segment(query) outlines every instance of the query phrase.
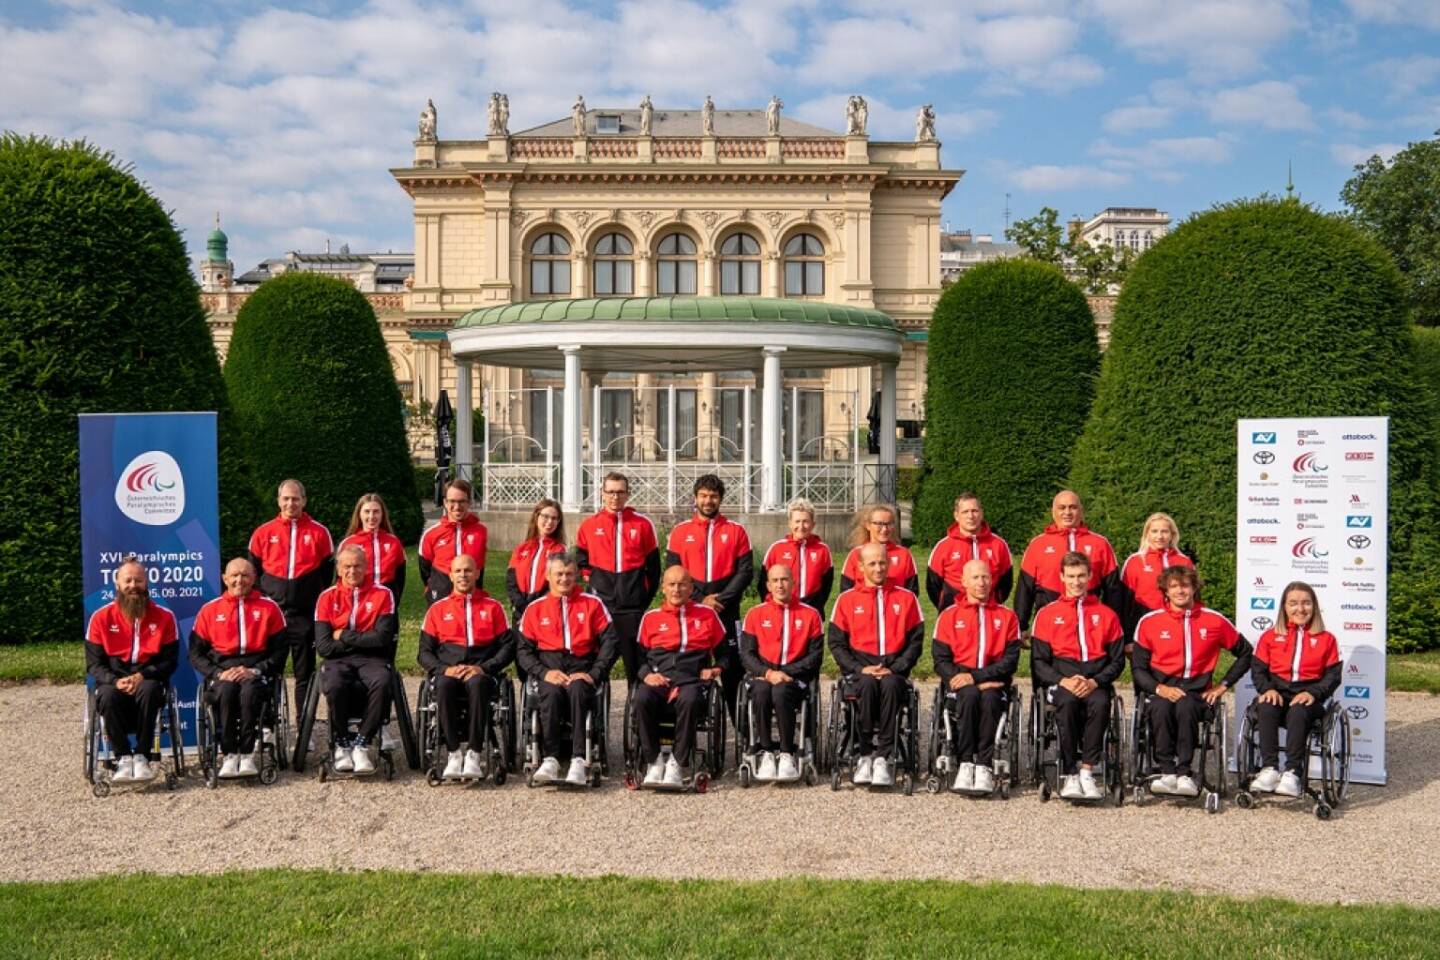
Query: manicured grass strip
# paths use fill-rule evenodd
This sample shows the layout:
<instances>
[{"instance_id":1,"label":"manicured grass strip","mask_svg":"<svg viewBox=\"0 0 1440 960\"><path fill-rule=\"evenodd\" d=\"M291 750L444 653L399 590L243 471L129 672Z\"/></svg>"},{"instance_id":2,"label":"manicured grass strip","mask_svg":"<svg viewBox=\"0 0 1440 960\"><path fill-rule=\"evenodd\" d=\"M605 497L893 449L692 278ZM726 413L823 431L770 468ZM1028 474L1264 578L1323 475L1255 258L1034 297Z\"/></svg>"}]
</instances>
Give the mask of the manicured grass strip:
<instances>
[{"instance_id":1,"label":"manicured grass strip","mask_svg":"<svg viewBox=\"0 0 1440 960\"><path fill-rule=\"evenodd\" d=\"M1054 886L791 879L750 883L637 879L408 874L392 872L336 873L271 870L210 876L118 876L60 883L0 885L0 955L62 957L304 957L641 956L778 957L782 956L1243 957L1396 957L1428 955L1440 933L1440 911L1390 906L1310 906L1277 899L1247 900L1176 893L1081 890Z\"/></svg>"}]
</instances>

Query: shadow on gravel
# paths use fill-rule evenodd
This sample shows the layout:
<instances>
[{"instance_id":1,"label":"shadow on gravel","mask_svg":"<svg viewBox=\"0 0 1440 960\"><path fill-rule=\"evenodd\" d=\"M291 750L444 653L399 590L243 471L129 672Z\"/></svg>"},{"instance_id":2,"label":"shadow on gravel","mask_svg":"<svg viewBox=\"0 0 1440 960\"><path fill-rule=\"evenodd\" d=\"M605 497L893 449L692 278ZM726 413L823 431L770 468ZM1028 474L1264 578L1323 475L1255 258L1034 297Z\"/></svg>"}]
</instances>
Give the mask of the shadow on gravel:
<instances>
[{"instance_id":1,"label":"shadow on gravel","mask_svg":"<svg viewBox=\"0 0 1440 960\"><path fill-rule=\"evenodd\" d=\"M1345 808L1366 808L1390 805L1424 789L1440 777L1440 717L1414 723L1386 726L1388 782L1384 787L1353 785L1345 804L1337 812L1343 814Z\"/></svg>"}]
</instances>

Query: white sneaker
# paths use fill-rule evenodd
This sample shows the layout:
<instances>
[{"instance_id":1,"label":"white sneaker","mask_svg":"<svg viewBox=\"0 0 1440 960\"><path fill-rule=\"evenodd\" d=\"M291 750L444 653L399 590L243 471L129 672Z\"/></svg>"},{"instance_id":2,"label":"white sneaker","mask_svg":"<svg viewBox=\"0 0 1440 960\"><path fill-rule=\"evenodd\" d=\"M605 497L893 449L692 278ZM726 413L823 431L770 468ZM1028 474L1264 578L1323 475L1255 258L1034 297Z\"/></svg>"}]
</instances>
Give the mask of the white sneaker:
<instances>
[{"instance_id":1,"label":"white sneaker","mask_svg":"<svg viewBox=\"0 0 1440 960\"><path fill-rule=\"evenodd\" d=\"M127 755L118 759L111 777L111 781L116 783L129 782L135 779L134 772L133 755Z\"/></svg>"},{"instance_id":2,"label":"white sneaker","mask_svg":"<svg viewBox=\"0 0 1440 960\"><path fill-rule=\"evenodd\" d=\"M354 772L358 775L369 775L375 772L375 764L371 759L368 746L356 743L351 752Z\"/></svg>"},{"instance_id":3,"label":"white sneaker","mask_svg":"<svg viewBox=\"0 0 1440 960\"><path fill-rule=\"evenodd\" d=\"M668 787L679 787L683 786L683 779L680 765L673 755L667 759L665 766L663 781L664 785Z\"/></svg>"},{"instance_id":4,"label":"white sneaker","mask_svg":"<svg viewBox=\"0 0 1440 960\"><path fill-rule=\"evenodd\" d=\"M1251 780L1250 789L1255 792L1266 793L1274 793L1281 780L1280 772L1274 767L1265 767Z\"/></svg>"},{"instance_id":5,"label":"white sneaker","mask_svg":"<svg viewBox=\"0 0 1440 960\"><path fill-rule=\"evenodd\" d=\"M352 772L354 768L351 750L343 746L337 746L334 751L332 766L338 772Z\"/></svg>"},{"instance_id":6,"label":"white sneaker","mask_svg":"<svg viewBox=\"0 0 1440 960\"><path fill-rule=\"evenodd\" d=\"M869 755L860 757L857 761L853 775L852 780L855 785L864 786L870 785L872 781L873 767L873 760Z\"/></svg>"},{"instance_id":7,"label":"white sneaker","mask_svg":"<svg viewBox=\"0 0 1440 960\"><path fill-rule=\"evenodd\" d=\"M889 767L888 760L884 757L875 757L873 763L871 785L878 787L888 787L893 785L894 781Z\"/></svg>"},{"instance_id":8,"label":"white sneaker","mask_svg":"<svg viewBox=\"0 0 1440 960\"><path fill-rule=\"evenodd\" d=\"M394 751L400 747L399 741L392 733L388 723L381 726L381 750L387 752Z\"/></svg>"},{"instance_id":9,"label":"white sneaker","mask_svg":"<svg viewBox=\"0 0 1440 960\"><path fill-rule=\"evenodd\" d=\"M1061 798L1071 800L1085 799L1085 793L1079 782L1079 777L1074 775L1068 775L1063 778L1060 793Z\"/></svg>"},{"instance_id":10,"label":"white sneaker","mask_svg":"<svg viewBox=\"0 0 1440 960\"><path fill-rule=\"evenodd\" d=\"M218 772L218 777L224 779L234 778L238 776L239 755L228 755L224 757Z\"/></svg>"},{"instance_id":11,"label":"white sneaker","mask_svg":"<svg viewBox=\"0 0 1440 960\"><path fill-rule=\"evenodd\" d=\"M995 782L991 768L984 765L977 764L974 769L973 792L987 794L993 792L995 788Z\"/></svg>"},{"instance_id":12,"label":"white sneaker","mask_svg":"<svg viewBox=\"0 0 1440 960\"><path fill-rule=\"evenodd\" d=\"M481 752L471 749L466 749L465 754L462 776L466 778L475 779L481 778L485 775L484 764L484 758Z\"/></svg>"},{"instance_id":13,"label":"white sneaker","mask_svg":"<svg viewBox=\"0 0 1440 960\"><path fill-rule=\"evenodd\" d=\"M975 764L970 762L960 763L952 785L952 790L956 792L967 792L973 790L975 785Z\"/></svg>"},{"instance_id":14,"label":"white sneaker","mask_svg":"<svg viewBox=\"0 0 1440 960\"><path fill-rule=\"evenodd\" d=\"M463 775L463 770L465 755L465 751L458 749L456 751L449 753L442 775L442 779L460 779Z\"/></svg>"},{"instance_id":15,"label":"white sneaker","mask_svg":"<svg viewBox=\"0 0 1440 960\"><path fill-rule=\"evenodd\" d=\"M787 782L798 780L800 776L798 766L793 755L789 753L780 753L778 759L775 779L780 782Z\"/></svg>"},{"instance_id":16,"label":"white sneaker","mask_svg":"<svg viewBox=\"0 0 1440 960\"><path fill-rule=\"evenodd\" d=\"M1095 780L1091 770L1081 769L1079 776L1079 783L1083 793L1084 799L1091 800L1098 800L1102 798L1103 794L1099 786Z\"/></svg>"},{"instance_id":17,"label":"white sneaker","mask_svg":"<svg viewBox=\"0 0 1440 960\"><path fill-rule=\"evenodd\" d=\"M546 756L535 771L533 778L536 784L547 784L552 783L560 777L560 772L558 758L551 756Z\"/></svg>"},{"instance_id":18,"label":"white sneaker","mask_svg":"<svg viewBox=\"0 0 1440 960\"><path fill-rule=\"evenodd\" d=\"M664 780L665 776L666 766L662 758L657 758L656 761L649 765L643 783L644 786L651 787L660 785Z\"/></svg>"},{"instance_id":19,"label":"white sneaker","mask_svg":"<svg viewBox=\"0 0 1440 960\"><path fill-rule=\"evenodd\" d=\"M240 758L238 769L238 775L241 777L247 777L258 776L260 771L254 755L248 754Z\"/></svg>"},{"instance_id":20,"label":"white sneaker","mask_svg":"<svg viewBox=\"0 0 1440 960\"><path fill-rule=\"evenodd\" d=\"M1175 774L1166 774L1158 777L1151 781L1150 786L1150 792L1155 795L1176 795L1178 778Z\"/></svg>"},{"instance_id":21,"label":"white sneaker","mask_svg":"<svg viewBox=\"0 0 1440 960\"><path fill-rule=\"evenodd\" d=\"M577 756L572 758L565 780L568 785L577 786L585 786L589 779L589 764L583 757Z\"/></svg>"},{"instance_id":22,"label":"white sneaker","mask_svg":"<svg viewBox=\"0 0 1440 960\"><path fill-rule=\"evenodd\" d=\"M148 781L154 778L155 773L150 766L148 759L143 755L134 755L133 766L133 779L136 781Z\"/></svg>"},{"instance_id":23,"label":"white sneaker","mask_svg":"<svg viewBox=\"0 0 1440 960\"><path fill-rule=\"evenodd\" d=\"M760 755L755 777L758 782L770 782L775 780L777 776L777 766L775 754L764 750Z\"/></svg>"},{"instance_id":24,"label":"white sneaker","mask_svg":"<svg viewBox=\"0 0 1440 960\"><path fill-rule=\"evenodd\" d=\"M1174 793L1179 796L1194 797L1199 794L1199 788L1195 780L1191 776L1182 775L1177 778Z\"/></svg>"},{"instance_id":25,"label":"white sneaker","mask_svg":"<svg viewBox=\"0 0 1440 960\"><path fill-rule=\"evenodd\" d=\"M1301 796L1302 790L1300 780L1297 774L1291 771L1286 771L1282 776L1274 792L1279 796L1294 798Z\"/></svg>"}]
</instances>

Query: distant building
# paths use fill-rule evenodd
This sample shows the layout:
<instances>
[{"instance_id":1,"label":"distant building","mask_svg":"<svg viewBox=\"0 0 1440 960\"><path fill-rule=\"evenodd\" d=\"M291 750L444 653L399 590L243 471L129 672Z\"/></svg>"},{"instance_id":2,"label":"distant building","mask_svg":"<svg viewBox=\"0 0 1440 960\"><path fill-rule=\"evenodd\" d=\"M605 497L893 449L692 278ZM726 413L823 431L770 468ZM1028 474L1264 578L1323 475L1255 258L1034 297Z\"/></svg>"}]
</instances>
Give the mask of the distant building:
<instances>
[{"instance_id":1,"label":"distant building","mask_svg":"<svg viewBox=\"0 0 1440 960\"><path fill-rule=\"evenodd\" d=\"M1072 235L1078 231L1080 238L1093 245L1103 243L1129 248L1138 254L1146 251L1168 232L1171 219L1169 213L1153 208L1112 208L1105 209L1085 222L1072 221L1070 225Z\"/></svg>"},{"instance_id":2,"label":"distant building","mask_svg":"<svg viewBox=\"0 0 1440 960\"><path fill-rule=\"evenodd\" d=\"M1003 259L1018 256L1021 252L1019 245L1005 241L996 241L991 234L973 235L968 229L951 233L942 233L940 237L940 273L942 286L953 282L963 273L976 265L990 260Z\"/></svg>"}]
</instances>

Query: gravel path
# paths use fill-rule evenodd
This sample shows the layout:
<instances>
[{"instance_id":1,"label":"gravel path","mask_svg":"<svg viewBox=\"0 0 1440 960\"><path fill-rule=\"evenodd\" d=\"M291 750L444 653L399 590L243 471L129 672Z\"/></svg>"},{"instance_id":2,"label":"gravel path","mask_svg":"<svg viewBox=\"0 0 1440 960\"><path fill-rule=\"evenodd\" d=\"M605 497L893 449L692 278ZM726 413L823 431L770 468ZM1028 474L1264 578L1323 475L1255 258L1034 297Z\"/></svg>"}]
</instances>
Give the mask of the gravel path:
<instances>
[{"instance_id":1,"label":"gravel path","mask_svg":"<svg viewBox=\"0 0 1440 960\"><path fill-rule=\"evenodd\" d=\"M1440 907L1440 697L1391 693L1388 706L1391 782L1386 788L1353 787L1351 799L1328 825L1315 820L1308 807L1269 805L1248 812L1229 805L1217 816L1168 803L1085 810L1055 801L1042 805L1030 790L1009 801L975 802L947 795L872 795L820 787L740 789L729 773L706 796L630 793L613 780L594 794L529 790L518 777L502 788L429 787L405 768L394 781L318 783L314 775L283 774L278 785L224 784L213 793L193 779L172 795L160 787L94 799L81 776L81 686L26 685L0 688L0 764L0 881L39 881L141 870L188 874L259 867L639 875L747 879L798 874L842 878L946 878L1271 895L1318 902L1395 902ZM61 745L52 766L40 744ZM947 822L953 839L936 841Z\"/></svg>"}]
</instances>

